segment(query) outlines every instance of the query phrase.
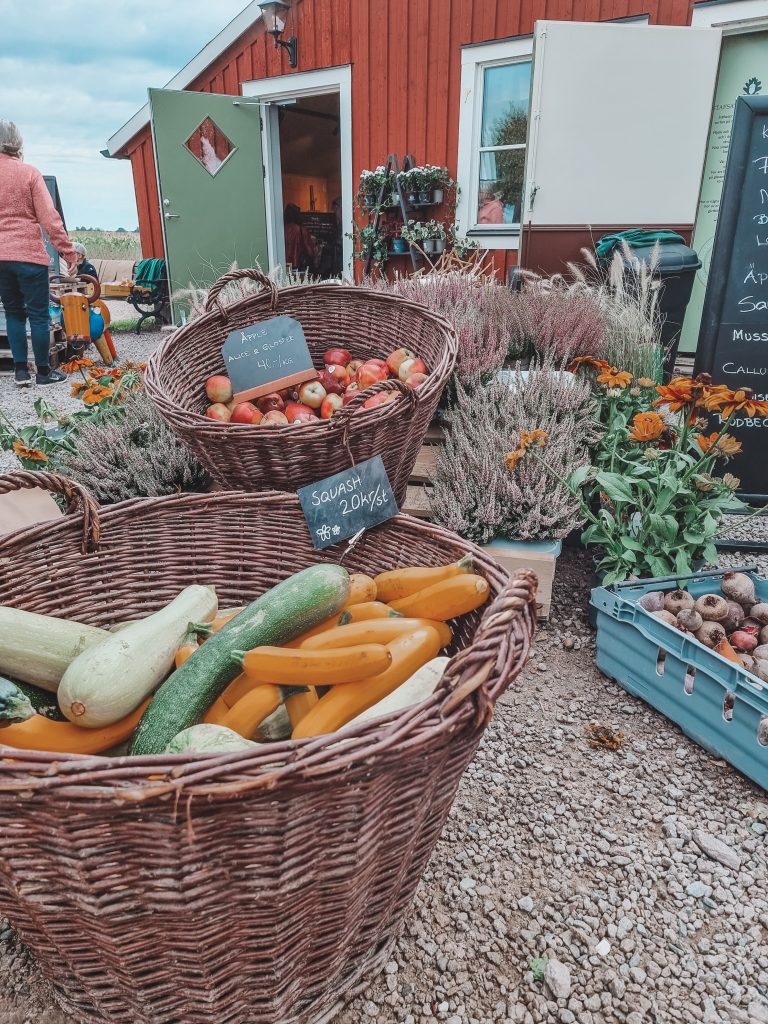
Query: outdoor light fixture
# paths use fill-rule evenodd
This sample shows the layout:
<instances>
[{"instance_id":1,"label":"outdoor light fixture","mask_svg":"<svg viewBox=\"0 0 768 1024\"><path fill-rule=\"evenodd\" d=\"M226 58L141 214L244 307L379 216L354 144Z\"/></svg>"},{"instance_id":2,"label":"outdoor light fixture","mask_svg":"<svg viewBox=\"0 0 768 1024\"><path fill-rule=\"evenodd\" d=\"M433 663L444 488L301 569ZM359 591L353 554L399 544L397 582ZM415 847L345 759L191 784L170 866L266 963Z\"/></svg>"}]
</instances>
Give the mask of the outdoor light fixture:
<instances>
[{"instance_id":1,"label":"outdoor light fixture","mask_svg":"<svg viewBox=\"0 0 768 1024\"><path fill-rule=\"evenodd\" d=\"M294 35L285 40L281 39L285 26L285 17L289 9L289 5L281 0L266 0L259 4L265 23L267 32L273 36L276 48L282 47L288 51L289 67L297 68L297 39Z\"/></svg>"}]
</instances>

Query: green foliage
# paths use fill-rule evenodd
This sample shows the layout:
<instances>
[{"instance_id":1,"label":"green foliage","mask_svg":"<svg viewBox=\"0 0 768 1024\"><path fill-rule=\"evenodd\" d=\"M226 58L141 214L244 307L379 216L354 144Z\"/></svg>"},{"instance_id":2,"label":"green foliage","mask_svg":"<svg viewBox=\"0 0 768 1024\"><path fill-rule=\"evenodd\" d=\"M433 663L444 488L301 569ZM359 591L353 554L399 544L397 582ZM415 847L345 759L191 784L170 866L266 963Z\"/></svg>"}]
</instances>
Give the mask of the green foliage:
<instances>
[{"instance_id":1,"label":"green foliage","mask_svg":"<svg viewBox=\"0 0 768 1024\"><path fill-rule=\"evenodd\" d=\"M89 229L77 228L71 235L72 241L81 243L85 246L89 259L140 260L142 257L141 242L138 232L129 232L124 229L116 231L104 231L96 229Z\"/></svg>"}]
</instances>

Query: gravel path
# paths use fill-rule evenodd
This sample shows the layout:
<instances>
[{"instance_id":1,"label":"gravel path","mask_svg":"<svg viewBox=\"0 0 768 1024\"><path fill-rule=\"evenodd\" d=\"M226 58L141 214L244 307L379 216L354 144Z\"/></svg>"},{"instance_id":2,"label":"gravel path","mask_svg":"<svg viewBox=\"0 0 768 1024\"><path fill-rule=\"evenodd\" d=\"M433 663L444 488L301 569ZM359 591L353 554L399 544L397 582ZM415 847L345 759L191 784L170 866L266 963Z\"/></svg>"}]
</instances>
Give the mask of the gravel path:
<instances>
[{"instance_id":1,"label":"gravel path","mask_svg":"<svg viewBox=\"0 0 768 1024\"><path fill-rule=\"evenodd\" d=\"M83 408L82 403L70 396L70 380L76 379L72 376L65 382L45 387L15 388L12 373L0 373L0 411L17 427L35 422L34 402L42 396L62 413L72 412ZM114 341L120 360L144 362L166 334L160 331L143 330L138 336L133 331L114 334ZM107 300L113 321L136 320L136 311L125 302L118 300ZM0 450L0 473L18 470L20 465L13 452ZM87 356L98 361L98 355L92 347Z\"/></svg>"},{"instance_id":2,"label":"gravel path","mask_svg":"<svg viewBox=\"0 0 768 1024\"><path fill-rule=\"evenodd\" d=\"M617 1024L766 1024L768 1020L768 796L724 763L705 753L662 717L605 678L595 669L593 636L585 616L590 564L585 554L567 549L558 564L552 618L540 631L533 656L522 678L500 704L477 757L463 780L452 814L420 887L415 907L385 969L338 1019L341 1024L526 1023ZM73 1024L56 1011L32 963L9 930L0 931L0 1021L4 1024ZM584 728L593 721L609 724L628 738L616 753L590 747ZM547 959L544 982L534 979L531 961Z\"/></svg>"}]
</instances>

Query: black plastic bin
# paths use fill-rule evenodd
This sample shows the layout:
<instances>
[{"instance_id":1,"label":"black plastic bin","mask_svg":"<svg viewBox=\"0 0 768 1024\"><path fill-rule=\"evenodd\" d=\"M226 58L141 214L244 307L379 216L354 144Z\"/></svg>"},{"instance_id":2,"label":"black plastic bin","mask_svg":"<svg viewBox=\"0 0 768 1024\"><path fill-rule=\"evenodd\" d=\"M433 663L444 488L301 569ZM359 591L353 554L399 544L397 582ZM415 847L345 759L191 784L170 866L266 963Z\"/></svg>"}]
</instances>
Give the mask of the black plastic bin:
<instances>
[{"instance_id":1,"label":"black plastic bin","mask_svg":"<svg viewBox=\"0 0 768 1024\"><path fill-rule=\"evenodd\" d=\"M660 237L656 273L662 284L659 301L659 306L663 321L661 333L661 342L665 350L664 373L666 381L672 376L683 322L687 306L691 296L695 275L702 265L697 253L678 236L670 238ZM649 263L653 253L655 241L652 237L653 233L648 232L650 244L638 244L630 237L626 238L631 254L624 257L625 268L631 269L633 259ZM614 249L600 259L603 266L607 266L613 258ZM611 237L621 238L623 233ZM630 236L635 232L626 232Z\"/></svg>"}]
</instances>

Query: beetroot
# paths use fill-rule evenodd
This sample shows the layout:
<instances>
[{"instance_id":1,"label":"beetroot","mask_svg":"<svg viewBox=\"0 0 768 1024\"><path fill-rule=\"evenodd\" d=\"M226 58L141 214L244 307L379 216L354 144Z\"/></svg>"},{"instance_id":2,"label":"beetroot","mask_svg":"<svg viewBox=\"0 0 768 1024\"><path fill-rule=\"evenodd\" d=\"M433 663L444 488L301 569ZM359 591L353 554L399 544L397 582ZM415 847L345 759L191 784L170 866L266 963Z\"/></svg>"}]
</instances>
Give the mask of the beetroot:
<instances>
[{"instance_id":1,"label":"beetroot","mask_svg":"<svg viewBox=\"0 0 768 1024\"><path fill-rule=\"evenodd\" d=\"M664 592L660 591L652 591L645 594L639 599L638 604L649 612L659 611L664 609Z\"/></svg>"},{"instance_id":2,"label":"beetroot","mask_svg":"<svg viewBox=\"0 0 768 1024\"><path fill-rule=\"evenodd\" d=\"M755 665L755 659L751 654L741 653L740 656L742 663L744 667L747 671L753 672Z\"/></svg>"},{"instance_id":3,"label":"beetroot","mask_svg":"<svg viewBox=\"0 0 768 1024\"><path fill-rule=\"evenodd\" d=\"M768 644L768 625L760 629L759 635L759 639L761 644Z\"/></svg>"},{"instance_id":4,"label":"beetroot","mask_svg":"<svg viewBox=\"0 0 768 1024\"><path fill-rule=\"evenodd\" d=\"M751 652L753 656L756 660L764 660L768 661L768 645L762 645L758 646L755 646Z\"/></svg>"},{"instance_id":5,"label":"beetroot","mask_svg":"<svg viewBox=\"0 0 768 1024\"><path fill-rule=\"evenodd\" d=\"M706 646L713 649L726 637L725 631L720 624L712 621L704 621L702 626L695 634L696 638Z\"/></svg>"},{"instance_id":6,"label":"beetroot","mask_svg":"<svg viewBox=\"0 0 768 1024\"><path fill-rule=\"evenodd\" d=\"M693 608L683 608L677 615L677 622L680 627L690 632L695 633L703 624L703 620L700 614Z\"/></svg>"},{"instance_id":7,"label":"beetroot","mask_svg":"<svg viewBox=\"0 0 768 1024\"><path fill-rule=\"evenodd\" d=\"M664 601L664 609L676 616L681 610L694 607L694 599L688 592L681 589L677 589L666 594Z\"/></svg>"},{"instance_id":8,"label":"beetroot","mask_svg":"<svg viewBox=\"0 0 768 1024\"><path fill-rule=\"evenodd\" d=\"M671 625L677 625L676 617L670 612L664 609L659 610L651 613L654 617L658 618Z\"/></svg>"},{"instance_id":9,"label":"beetroot","mask_svg":"<svg viewBox=\"0 0 768 1024\"><path fill-rule=\"evenodd\" d=\"M740 625L740 629L750 632L753 632L756 636L761 629L761 625L758 620L747 616L742 621Z\"/></svg>"},{"instance_id":10,"label":"beetroot","mask_svg":"<svg viewBox=\"0 0 768 1024\"><path fill-rule=\"evenodd\" d=\"M728 598L747 608L754 604L756 598L754 584L750 577L742 573L728 572L722 576L721 587L722 593Z\"/></svg>"},{"instance_id":11,"label":"beetroot","mask_svg":"<svg viewBox=\"0 0 768 1024\"><path fill-rule=\"evenodd\" d=\"M726 600L721 596L714 594L705 594L698 598L694 605L696 609L705 621L720 621L725 620L728 616L729 610Z\"/></svg>"},{"instance_id":12,"label":"beetroot","mask_svg":"<svg viewBox=\"0 0 768 1024\"><path fill-rule=\"evenodd\" d=\"M759 659L755 659L752 673L765 682L768 682L768 661Z\"/></svg>"},{"instance_id":13,"label":"beetroot","mask_svg":"<svg viewBox=\"0 0 768 1024\"><path fill-rule=\"evenodd\" d=\"M757 603L751 607L749 614L751 618L755 619L762 625L768 625L768 603Z\"/></svg>"},{"instance_id":14,"label":"beetroot","mask_svg":"<svg viewBox=\"0 0 768 1024\"><path fill-rule=\"evenodd\" d=\"M722 622L723 627L728 634L739 628L745 616L743 608L736 602L732 600L727 600L728 612L728 616Z\"/></svg>"},{"instance_id":15,"label":"beetroot","mask_svg":"<svg viewBox=\"0 0 768 1024\"><path fill-rule=\"evenodd\" d=\"M737 651L742 652L750 653L757 648L757 639L752 633L744 631L738 630L731 635L730 640L731 644Z\"/></svg>"}]
</instances>

